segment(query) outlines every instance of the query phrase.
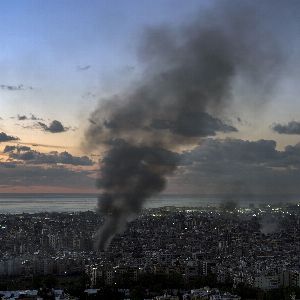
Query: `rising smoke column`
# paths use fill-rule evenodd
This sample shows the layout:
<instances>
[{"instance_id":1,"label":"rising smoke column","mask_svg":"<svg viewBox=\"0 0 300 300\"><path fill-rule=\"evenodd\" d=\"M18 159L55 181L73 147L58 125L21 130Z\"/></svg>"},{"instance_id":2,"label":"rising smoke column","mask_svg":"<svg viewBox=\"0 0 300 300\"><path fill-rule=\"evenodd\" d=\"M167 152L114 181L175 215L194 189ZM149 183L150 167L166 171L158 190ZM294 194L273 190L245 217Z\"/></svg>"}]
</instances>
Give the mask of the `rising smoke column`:
<instances>
[{"instance_id":1,"label":"rising smoke column","mask_svg":"<svg viewBox=\"0 0 300 300\"><path fill-rule=\"evenodd\" d=\"M98 233L97 243L98 249L104 249L112 237L114 233L123 228L127 221L128 217L138 214L142 207L144 200L154 194L163 190L165 186L165 176L173 171L178 163L178 155L161 148L141 145L137 146L127 143L122 140L114 142L113 146L104 157L101 172L102 177L99 180L99 187L105 191L99 201L99 207L101 212L108 216L105 223Z\"/></svg>"},{"instance_id":2,"label":"rising smoke column","mask_svg":"<svg viewBox=\"0 0 300 300\"><path fill-rule=\"evenodd\" d=\"M241 1L221 2L210 11L200 14L193 21L178 29L163 27L146 29L139 49L139 56L146 72L139 81L118 95L107 99L102 99L96 110L90 116L90 125L86 133L86 143L90 148L105 147L106 151L100 163L100 173L98 184L102 194L99 198L98 211L105 216L105 222L97 234L97 247L102 250L106 248L115 234L122 230L129 219L139 213L146 199L160 192L165 188L167 176L171 174L180 163L180 155L177 151L180 146L193 145L203 137L212 136L219 132L234 132L236 128L223 122L220 117L223 108L229 105L232 98L231 91L237 77L247 80L257 88L266 89L274 79L278 71L280 56L277 46L266 33L263 22L256 13L256 7ZM260 3L254 1L248 3Z\"/></svg>"}]
</instances>

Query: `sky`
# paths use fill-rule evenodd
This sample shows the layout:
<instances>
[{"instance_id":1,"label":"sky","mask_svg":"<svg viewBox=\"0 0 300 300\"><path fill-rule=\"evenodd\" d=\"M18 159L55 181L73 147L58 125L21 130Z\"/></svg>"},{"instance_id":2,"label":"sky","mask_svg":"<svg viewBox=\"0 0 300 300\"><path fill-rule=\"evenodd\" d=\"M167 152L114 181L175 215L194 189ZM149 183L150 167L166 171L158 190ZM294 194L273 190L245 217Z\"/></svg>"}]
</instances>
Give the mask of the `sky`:
<instances>
[{"instance_id":1,"label":"sky","mask_svg":"<svg viewBox=\"0 0 300 300\"><path fill-rule=\"evenodd\" d=\"M211 22L204 18L206 10L213 9L215 4L222 2L224 7L233 5L234 0L223 1L193 0L188 1L172 0L149 1L143 0L86 1L62 0L45 1L31 0L7 1L0 2L0 49L0 193L97 193L95 181L101 171L101 159L104 150L101 146L92 149L85 146L85 133L91 124L90 115L104 100L117 94L121 95L139 80L151 65L141 59L140 44L147 29L164 27L179 28L198 18L204 25ZM168 178L166 193L201 194L230 193L300 193L297 182L300 178L300 128L299 75L300 22L297 18L300 8L296 1L277 1L266 1L257 8L257 15L262 19L267 33L262 39L274 41L280 48L280 65L269 72L275 72L272 86L261 88L260 82L248 82L241 77L236 79L231 91L233 100L217 117L237 130L220 132L200 138L187 146L178 144L177 149L183 160L190 163L180 165ZM246 29L255 32L255 27ZM255 59L248 64L256 64Z\"/></svg>"}]
</instances>

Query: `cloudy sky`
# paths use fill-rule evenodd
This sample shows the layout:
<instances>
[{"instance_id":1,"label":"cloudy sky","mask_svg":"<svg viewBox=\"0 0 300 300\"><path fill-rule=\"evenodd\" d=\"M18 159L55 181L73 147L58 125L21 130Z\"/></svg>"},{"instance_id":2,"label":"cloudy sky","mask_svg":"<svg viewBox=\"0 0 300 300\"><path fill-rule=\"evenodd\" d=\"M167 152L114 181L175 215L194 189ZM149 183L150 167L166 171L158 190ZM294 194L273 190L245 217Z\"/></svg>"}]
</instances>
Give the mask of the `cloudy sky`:
<instances>
[{"instance_id":1,"label":"cloudy sky","mask_svg":"<svg viewBox=\"0 0 300 300\"><path fill-rule=\"evenodd\" d=\"M190 20L195 20L203 26L212 22L218 23L219 15L215 12L215 5L225 8L234 6L235 0L194 0L187 1L173 0L149 1L145 0L115 1L96 0L57 0L49 1L27 0L10 0L0 2L1 34L0 66L0 193L53 192L91 193L96 192L95 181L101 167L98 163L106 149L100 147L87 147L85 132L95 120L91 118L93 111L107 99L117 95L121 103L123 94L127 93L156 63L144 62L152 57L143 55L153 50L148 40L147 49L141 50L141 44L147 30L158 28L170 28L176 32L182 28L188 28ZM272 67L264 71L263 76L242 74L236 77L230 86L230 102L217 111L208 112L220 123L209 122L213 126L187 144L177 143L176 150L181 160L175 172L168 176L167 193L197 194L234 193L260 194L271 193L300 194L300 115L299 86L300 60L300 6L298 1L247 1L257 3L249 8L249 16L254 14L257 21L246 27L246 34L252 37L247 47L260 48L262 57L251 55L245 59L248 67L245 73L258 64L268 64L269 56L273 56ZM249 18L245 9L241 18ZM164 39L164 48L169 46ZM262 31L256 29L260 26L264 27ZM272 47L272 55L267 51Z\"/></svg>"}]
</instances>

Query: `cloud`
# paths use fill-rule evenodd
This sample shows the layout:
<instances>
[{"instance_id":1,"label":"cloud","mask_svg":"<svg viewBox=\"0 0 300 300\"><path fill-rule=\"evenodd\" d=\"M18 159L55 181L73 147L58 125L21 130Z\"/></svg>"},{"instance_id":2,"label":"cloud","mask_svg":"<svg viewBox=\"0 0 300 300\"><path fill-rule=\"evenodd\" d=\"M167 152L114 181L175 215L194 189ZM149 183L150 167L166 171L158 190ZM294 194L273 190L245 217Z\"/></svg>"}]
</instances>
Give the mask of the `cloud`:
<instances>
[{"instance_id":1,"label":"cloud","mask_svg":"<svg viewBox=\"0 0 300 300\"><path fill-rule=\"evenodd\" d=\"M183 160L190 163L198 161L199 162L205 162L214 161L217 159L218 162L222 162L233 161L236 163L264 163L272 161L276 161L280 152L276 150L276 142L272 140L268 140L248 141L237 139L227 139L223 140L215 139L207 139L205 142L194 149L186 152L182 154Z\"/></svg>"},{"instance_id":2,"label":"cloud","mask_svg":"<svg viewBox=\"0 0 300 300\"><path fill-rule=\"evenodd\" d=\"M59 133L64 132L69 130L69 128L64 126L63 125L60 121L56 120L54 120L48 125L44 124L46 123L38 122L38 125L45 131L53 133Z\"/></svg>"},{"instance_id":3,"label":"cloud","mask_svg":"<svg viewBox=\"0 0 300 300\"><path fill-rule=\"evenodd\" d=\"M88 171L78 170L71 170L66 168L62 166L56 166L56 165L46 168L43 166L30 166L22 164L4 163L0 163L0 168L1 186L9 186L11 187L22 186L26 187L31 186L65 187L73 188L75 187L82 188L88 188L93 189L94 185L94 180L92 177L92 172Z\"/></svg>"},{"instance_id":4,"label":"cloud","mask_svg":"<svg viewBox=\"0 0 300 300\"><path fill-rule=\"evenodd\" d=\"M18 115L17 117L19 121L27 120L28 119L26 115Z\"/></svg>"},{"instance_id":5,"label":"cloud","mask_svg":"<svg viewBox=\"0 0 300 300\"><path fill-rule=\"evenodd\" d=\"M20 152L21 151L30 151L31 149L30 147L24 146L16 146L8 145L4 148L3 152L6 153L12 152L16 150Z\"/></svg>"},{"instance_id":6,"label":"cloud","mask_svg":"<svg viewBox=\"0 0 300 300\"><path fill-rule=\"evenodd\" d=\"M32 164L62 164L78 166L90 166L94 164L92 160L86 156L78 157L79 156L74 156L67 152L66 151L62 152L53 151L49 153L43 153L33 150L29 147L25 146L6 146L3 153L9 153L9 158L16 160L21 160L27 163Z\"/></svg>"},{"instance_id":7,"label":"cloud","mask_svg":"<svg viewBox=\"0 0 300 300\"><path fill-rule=\"evenodd\" d=\"M24 145L28 145L34 147L43 147L48 148L63 149L70 148L65 146L59 145L54 145L39 143L27 143L23 142L20 144Z\"/></svg>"},{"instance_id":8,"label":"cloud","mask_svg":"<svg viewBox=\"0 0 300 300\"><path fill-rule=\"evenodd\" d=\"M292 121L287 124L274 124L272 127L273 130L278 133L281 134L299 135L300 133L300 122L294 121Z\"/></svg>"},{"instance_id":9,"label":"cloud","mask_svg":"<svg viewBox=\"0 0 300 300\"><path fill-rule=\"evenodd\" d=\"M91 68L91 66L90 65L80 66L81 65L77 66L77 71L85 71Z\"/></svg>"},{"instance_id":10,"label":"cloud","mask_svg":"<svg viewBox=\"0 0 300 300\"><path fill-rule=\"evenodd\" d=\"M299 184L300 176L300 143L294 146L289 145L282 151L276 150L276 142L272 140L268 140L248 141L236 139L207 139L194 149L181 153L181 165L174 176L169 179L171 186L180 186L188 192L202 193L257 194L270 194L283 193L291 194L300 192Z\"/></svg>"},{"instance_id":11,"label":"cloud","mask_svg":"<svg viewBox=\"0 0 300 300\"><path fill-rule=\"evenodd\" d=\"M41 118L37 117L33 114L32 113L30 119L33 120L44 120Z\"/></svg>"},{"instance_id":12,"label":"cloud","mask_svg":"<svg viewBox=\"0 0 300 300\"><path fill-rule=\"evenodd\" d=\"M22 84L18 85L9 85L1 84L0 87L1 90L15 91L26 90L31 90L34 88L30 86L27 87Z\"/></svg>"},{"instance_id":13,"label":"cloud","mask_svg":"<svg viewBox=\"0 0 300 300\"><path fill-rule=\"evenodd\" d=\"M97 97L96 93L92 92L88 92L84 93L81 97L81 98L86 99L93 99Z\"/></svg>"},{"instance_id":14,"label":"cloud","mask_svg":"<svg viewBox=\"0 0 300 300\"><path fill-rule=\"evenodd\" d=\"M0 169L1 167L4 168L15 168L16 166L16 164L11 162L0 162Z\"/></svg>"},{"instance_id":15,"label":"cloud","mask_svg":"<svg viewBox=\"0 0 300 300\"><path fill-rule=\"evenodd\" d=\"M24 115L17 115L17 119L20 121L31 120L35 121L38 120L44 120L41 118L39 118L33 114L30 114L30 116Z\"/></svg>"},{"instance_id":16,"label":"cloud","mask_svg":"<svg viewBox=\"0 0 300 300\"><path fill-rule=\"evenodd\" d=\"M20 139L17 137L12 136L5 134L7 133L1 132L0 133L0 142L15 141Z\"/></svg>"}]
</instances>

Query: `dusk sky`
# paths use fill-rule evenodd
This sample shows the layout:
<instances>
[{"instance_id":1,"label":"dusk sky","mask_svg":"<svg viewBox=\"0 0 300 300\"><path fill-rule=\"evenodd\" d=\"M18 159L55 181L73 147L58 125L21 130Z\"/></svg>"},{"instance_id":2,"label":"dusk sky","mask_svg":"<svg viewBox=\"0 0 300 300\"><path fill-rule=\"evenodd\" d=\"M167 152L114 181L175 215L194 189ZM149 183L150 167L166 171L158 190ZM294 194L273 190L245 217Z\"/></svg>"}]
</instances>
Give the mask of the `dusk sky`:
<instances>
[{"instance_id":1,"label":"dusk sky","mask_svg":"<svg viewBox=\"0 0 300 300\"><path fill-rule=\"evenodd\" d=\"M95 181L100 167L98 163L106 149L100 147L87 147L85 133L91 124L91 114L103 101L117 94L120 99L153 67L141 53L141 41L149 28L167 28L176 32L182 28L187 28L192 20L205 24L218 23L218 12L214 16L215 5L231 6L239 1L206 0L196 1L167 0L153 1L140 0L120 1L91 0L87 1L55 0L49 1L27 0L16 1L11 0L0 2L0 50L0 119L0 193L64 193L93 193L97 191ZM245 72L236 75L230 86L230 103L216 111L207 111L228 127L200 136L185 144L177 144L176 150L182 162L168 178L166 193L198 194L235 193L276 193L299 194L300 166L300 70L300 5L297 0L279 1L244 1L253 4L249 9L249 15L254 14L262 25L261 37L256 36L256 22L252 23L247 30L254 33L254 39L247 45L255 49L257 40L263 41L262 54L267 61L269 47L276 52L276 66L264 71L263 80ZM255 66L259 61L250 56L246 64ZM211 12L207 20L206 11Z\"/></svg>"}]
</instances>

